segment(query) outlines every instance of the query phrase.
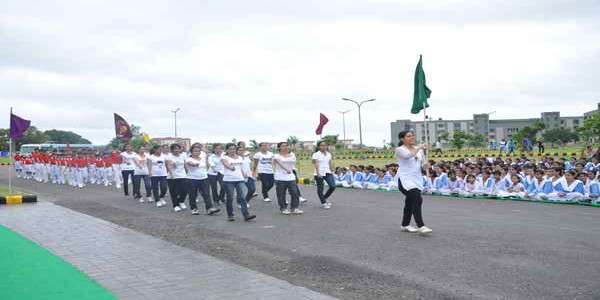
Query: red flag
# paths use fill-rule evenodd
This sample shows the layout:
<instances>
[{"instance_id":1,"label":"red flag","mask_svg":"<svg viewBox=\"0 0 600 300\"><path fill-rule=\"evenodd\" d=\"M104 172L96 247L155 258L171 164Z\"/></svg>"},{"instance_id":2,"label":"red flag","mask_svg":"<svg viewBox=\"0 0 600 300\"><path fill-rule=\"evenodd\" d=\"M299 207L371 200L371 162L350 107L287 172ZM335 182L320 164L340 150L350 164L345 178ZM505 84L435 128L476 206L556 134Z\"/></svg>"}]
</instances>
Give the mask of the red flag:
<instances>
[{"instance_id":1,"label":"red flag","mask_svg":"<svg viewBox=\"0 0 600 300\"><path fill-rule=\"evenodd\" d=\"M320 113L320 121L318 126L316 130L316 134L321 136L323 128L324 127L326 123L327 124L329 120L324 114Z\"/></svg>"},{"instance_id":2,"label":"red flag","mask_svg":"<svg viewBox=\"0 0 600 300\"><path fill-rule=\"evenodd\" d=\"M116 136L120 141L125 143L129 142L132 138L132 134L131 129L128 123L119 115L115 113L114 112L114 117Z\"/></svg>"}]
</instances>

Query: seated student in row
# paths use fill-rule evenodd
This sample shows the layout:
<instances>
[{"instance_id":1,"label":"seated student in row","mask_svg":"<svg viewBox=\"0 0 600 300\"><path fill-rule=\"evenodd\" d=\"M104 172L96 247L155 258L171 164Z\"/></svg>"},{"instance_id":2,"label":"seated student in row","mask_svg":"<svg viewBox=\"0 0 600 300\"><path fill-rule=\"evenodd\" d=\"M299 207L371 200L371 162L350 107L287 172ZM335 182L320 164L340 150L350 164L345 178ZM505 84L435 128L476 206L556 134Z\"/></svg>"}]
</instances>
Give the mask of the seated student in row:
<instances>
[{"instance_id":1,"label":"seated student in row","mask_svg":"<svg viewBox=\"0 0 600 300\"><path fill-rule=\"evenodd\" d=\"M516 174L511 176L511 185L504 190L502 191L498 191L497 196L500 197L512 197L523 198L525 194L525 188L523 184L521 182L521 177Z\"/></svg>"},{"instance_id":2,"label":"seated student in row","mask_svg":"<svg viewBox=\"0 0 600 300\"><path fill-rule=\"evenodd\" d=\"M505 184L504 175L500 170L497 170L493 172L494 179L493 184L493 186L490 195L495 196L497 196L500 192L508 190Z\"/></svg>"},{"instance_id":3,"label":"seated student in row","mask_svg":"<svg viewBox=\"0 0 600 300\"><path fill-rule=\"evenodd\" d=\"M487 170L486 170L482 172L481 176L477 181L479 185L480 189L480 195L488 195L492 194L494 185L494 177L491 176L491 172Z\"/></svg>"},{"instance_id":4,"label":"seated student in row","mask_svg":"<svg viewBox=\"0 0 600 300\"><path fill-rule=\"evenodd\" d=\"M584 185L581 181L576 179L576 175L575 171L571 170L566 172L564 176L564 180L560 181L555 185L553 181L553 192L548 195L548 199L554 201L565 202L569 202L580 201L584 199L585 190L584 189Z\"/></svg>"},{"instance_id":5,"label":"seated student in row","mask_svg":"<svg viewBox=\"0 0 600 300\"><path fill-rule=\"evenodd\" d=\"M600 171L600 157L598 156L593 156L591 162L588 162L585 166L583 170L587 172L596 172Z\"/></svg>"},{"instance_id":6,"label":"seated student in row","mask_svg":"<svg viewBox=\"0 0 600 300\"><path fill-rule=\"evenodd\" d=\"M437 167L435 171L436 171L437 176L436 178L432 180L432 185L431 192L433 193L442 194L442 192L446 192L448 188L448 176L444 167Z\"/></svg>"},{"instance_id":7,"label":"seated student in row","mask_svg":"<svg viewBox=\"0 0 600 300\"><path fill-rule=\"evenodd\" d=\"M542 170L536 170L534 179L531 182L528 188L526 189L525 198L533 199L538 200L546 200L548 195L552 192L552 182L548 179L545 178L545 172Z\"/></svg>"},{"instance_id":8,"label":"seated student in row","mask_svg":"<svg viewBox=\"0 0 600 300\"><path fill-rule=\"evenodd\" d=\"M391 175L387 175L384 171L380 169L376 169L373 178L375 178L375 182L369 181L366 182L366 188L369 189L375 190L376 189L386 189L388 188L388 184L392 179Z\"/></svg>"},{"instance_id":9,"label":"seated student in row","mask_svg":"<svg viewBox=\"0 0 600 300\"><path fill-rule=\"evenodd\" d=\"M462 174L461 170L454 171L452 170L448 172L448 176L449 178L447 186L447 190L442 190L439 192L443 195L458 195L460 191L464 189L464 185L465 185L464 181L462 177L458 176ZM459 173L458 175L456 174Z\"/></svg>"},{"instance_id":10,"label":"seated student in row","mask_svg":"<svg viewBox=\"0 0 600 300\"><path fill-rule=\"evenodd\" d=\"M362 184L362 188L365 189L378 189L379 187L377 184L377 176L373 167L369 166L364 169L364 175Z\"/></svg>"},{"instance_id":11,"label":"seated student in row","mask_svg":"<svg viewBox=\"0 0 600 300\"><path fill-rule=\"evenodd\" d=\"M588 179L590 178L589 174L594 174L593 172L589 172L585 179L586 181L586 187L584 199L588 200L592 203L596 204L600 204L600 183L595 179Z\"/></svg>"},{"instance_id":12,"label":"seated student in row","mask_svg":"<svg viewBox=\"0 0 600 300\"><path fill-rule=\"evenodd\" d=\"M424 188L422 192L424 194L432 194L433 182L437 176L436 177L436 172L432 170L429 171L429 177L427 176L427 172L424 170L422 171L423 185Z\"/></svg>"},{"instance_id":13,"label":"seated student in row","mask_svg":"<svg viewBox=\"0 0 600 300\"><path fill-rule=\"evenodd\" d=\"M483 189L482 187L476 179L476 177L474 174L470 174L466 176L466 177L463 189L459 191L459 195L466 197L477 196L483 194Z\"/></svg>"},{"instance_id":14,"label":"seated student in row","mask_svg":"<svg viewBox=\"0 0 600 300\"><path fill-rule=\"evenodd\" d=\"M342 178L341 183L342 186L348 188L357 188L362 189L363 185L363 182L364 174L358 171L357 166L353 165L350 166L350 171L345 174Z\"/></svg>"}]
</instances>

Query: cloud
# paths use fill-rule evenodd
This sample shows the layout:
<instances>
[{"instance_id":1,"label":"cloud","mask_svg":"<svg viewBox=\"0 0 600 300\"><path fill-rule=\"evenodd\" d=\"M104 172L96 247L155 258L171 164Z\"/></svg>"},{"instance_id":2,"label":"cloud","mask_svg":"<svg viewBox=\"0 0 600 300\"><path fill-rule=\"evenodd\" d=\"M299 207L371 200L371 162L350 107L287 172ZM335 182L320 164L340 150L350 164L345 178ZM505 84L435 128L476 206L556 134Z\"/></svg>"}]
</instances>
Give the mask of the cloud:
<instances>
[{"instance_id":1,"label":"cloud","mask_svg":"<svg viewBox=\"0 0 600 300\"><path fill-rule=\"evenodd\" d=\"M560 111L565 115L579 115L594 108L600 99L600 88L597 83L600 68L600 4L596 1L501 1L485 2L463 1L229 1L180 1L176 2L140 1L115 2L107 1L56 2L36 1L8 1L0 14L0 105L13 108L40 128L73 130L98 144L105 143L113 137L112 113L117 112L153 136L173 135L173 109L180 108L178 134L203 142L256 139L266 141L280 141L293 134L303 140L313 140L319 113L325 113L331 121L325 128L325 134L343 134L340 110L353 109L346 117L347 137L358 140L358 117L356 107L340 98L378 99L362 107L364 141L370 145L380 145L390 139L389 123L397 119L420 120L421 116L408 114L412 96L412 79L419 54L423 54L428 84L433 91L428 114L434 117L468 119L475 113L497 111L495 118L537 117L541 111Z\"/></svg>"}]
</instances>

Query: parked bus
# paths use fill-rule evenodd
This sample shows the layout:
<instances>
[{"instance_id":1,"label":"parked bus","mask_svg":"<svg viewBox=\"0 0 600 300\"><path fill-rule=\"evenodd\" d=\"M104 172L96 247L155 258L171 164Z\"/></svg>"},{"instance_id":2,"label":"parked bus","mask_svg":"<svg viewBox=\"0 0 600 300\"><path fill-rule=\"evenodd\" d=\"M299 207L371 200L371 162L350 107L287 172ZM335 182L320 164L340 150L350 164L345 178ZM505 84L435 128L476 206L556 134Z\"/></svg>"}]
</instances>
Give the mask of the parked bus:
<instances>
[{"instance_id":1,"label":"parked bus","mask_svg":"<svg viewBox=\"0 0 600 300\"><path fill-rule=\"evenodd\" d=\"M29 154L33 152L37 149L42 150L47 152L51 152L66 153L69 146L72 152L79 152L82 150L91 151L95 151L96 147L92 144L22 144L20 150L21 154Z\"/></svg>"}]
</instances>

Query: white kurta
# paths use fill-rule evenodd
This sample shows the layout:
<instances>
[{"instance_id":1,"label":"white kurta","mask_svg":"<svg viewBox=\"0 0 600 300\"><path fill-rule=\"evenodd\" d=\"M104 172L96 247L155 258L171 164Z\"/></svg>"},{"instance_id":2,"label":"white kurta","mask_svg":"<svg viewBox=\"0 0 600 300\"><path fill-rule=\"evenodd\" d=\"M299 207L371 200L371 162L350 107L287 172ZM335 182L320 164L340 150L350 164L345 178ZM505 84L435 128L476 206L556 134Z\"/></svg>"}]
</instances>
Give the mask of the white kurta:
<instances>
[{"instance_id":1,"label":"white kurta","mask_svg":"<svg viewBox=\"0 0 600 300\"><path fill-rule=\"evenodd\" d=\"M405 146L401 146L396 148L395 152L397 160L398 166L398 170L397 175L401 183L403 188L407 191L412 189L417 188L421 191L424 189L423 184L421 168L423 156L422 150L419 150L415 155L410 152Z\"/></svg>"}]
</instances>

